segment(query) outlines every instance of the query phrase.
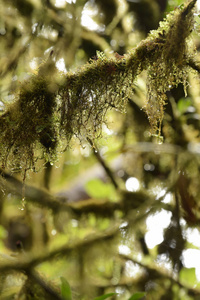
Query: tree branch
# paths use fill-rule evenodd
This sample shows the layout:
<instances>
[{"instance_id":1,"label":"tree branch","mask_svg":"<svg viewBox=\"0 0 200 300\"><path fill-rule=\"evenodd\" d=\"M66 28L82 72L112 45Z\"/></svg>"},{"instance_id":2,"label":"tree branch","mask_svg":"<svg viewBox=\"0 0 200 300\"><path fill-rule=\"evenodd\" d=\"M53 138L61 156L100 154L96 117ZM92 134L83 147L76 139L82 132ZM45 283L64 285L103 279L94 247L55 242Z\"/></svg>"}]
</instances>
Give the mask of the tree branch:
<instances>
[{"instance_id":1,"label":"tree branch","mask_svg":"<svg viewBox=\"0 0 200 300\"><path fill-rule=\"evenodd\" d=\"M54 259L55 256L60 256L67 255L75 251L81 251L84 247L88 247L100 241L112 238L119 232L119 228L120 224L119 223L114 226L108 229L103 232L92 234L87 236L82 240L77 241L72 243L69 242L65 245L52 251L47 253L46 251L41 251L42 254L34 253L28 253L22 254L15 259L15 258L4 260L0 262L0 272L8 272L12 270L21 271L28 271L35 267L40 263Z\"/></svg>"}]
</instances>

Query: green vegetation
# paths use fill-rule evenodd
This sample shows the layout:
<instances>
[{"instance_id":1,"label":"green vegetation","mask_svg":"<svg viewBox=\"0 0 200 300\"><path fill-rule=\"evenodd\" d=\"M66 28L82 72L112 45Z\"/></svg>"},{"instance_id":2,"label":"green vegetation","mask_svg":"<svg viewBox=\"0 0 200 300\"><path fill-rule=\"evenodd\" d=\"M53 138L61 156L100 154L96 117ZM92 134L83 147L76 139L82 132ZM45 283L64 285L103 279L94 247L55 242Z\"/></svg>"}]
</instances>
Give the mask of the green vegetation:
<instances>
[{"instance_id":1,"label":"green vegetation","mask_svg":"<svg viewBox=\"0 0 200 300\"><path fill-rule=\"evenodd\" d=\"M1 166L0 189L0 299L61 299L65 300L116 299L128 300L151 299L198 299L200 292L197 269L188 266L185 256L191 250L199 250L199 244L190 239L190 233L199 236L199 176L200 170L199 149L200 137L199 72L199 48L197 0L187 1L184 5L178 1L141 0L137 1L114 0L110 1L43 1L19 0L14 3L3 1L3 11L0 26L1 42L0 75L1 106L0 123L0 162ZM159 241L147 240L152 231L149 224L161 216L156 225ZM84 15L92 14L96 29L86 28L84 24ZM167 220L163 226L162 215Z\"/></svg>"},{"instance_id":2,"label":"green vegetation","mask_svg":"<svg viewBox=\"0 0 200 300\"><path fill-rule=\"evenodd\" d=\"M153 32L134 49L122 56L116 55L108 59L103 52L97 52L97 56L76 71L56 76L56 70L53 61L44 63L39 68L37 75L33 75L20 86L14 102L1 117L1 164L18 169L19 165L25 169L33 169L38 157L38 148L44 147L47 154L54 152L58 140L64 138L68 143L74 135L81 139L86 138L93 140L101 136L102 125L105 121L107 111L113 108L125 113L128 100L133 92L134 83L136 78L143 70L147 70L147 97L146 110L153 133L160 136L165 104L167 100L166 92L182 83L186 92L188 68L196 66L194 59L194 50L188 38L194 25L193 9L197 1L191 1L188 5L173 12L161 23L159 29ZM49 69L53 75L49 77Z\"/></svg>"}]
</instances>

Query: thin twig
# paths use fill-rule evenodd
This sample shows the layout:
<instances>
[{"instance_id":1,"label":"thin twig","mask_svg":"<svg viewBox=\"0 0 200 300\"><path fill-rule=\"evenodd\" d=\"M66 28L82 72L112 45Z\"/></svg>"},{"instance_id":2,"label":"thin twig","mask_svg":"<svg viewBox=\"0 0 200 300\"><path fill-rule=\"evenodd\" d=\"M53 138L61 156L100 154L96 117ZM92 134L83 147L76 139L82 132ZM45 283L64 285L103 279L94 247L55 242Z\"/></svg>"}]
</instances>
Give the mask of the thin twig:
<instances>
[{"instance_id":1,"label":"thin twig","mask_svg":"<svg viewBox=\"0 0 200 300\"><path fill-rule=\"evenodd\" d=\"M115 188L115 189L119 189L118 183L117 182L113 173L103 159L98 150L96 146L91 140L92 139L88 138L87 139L89 143L92 147L94 154L99 162L102 166L104 169L106 173L110 179Z\"/></svg>"},{"instance_id":2,"label":"thin twig","mask_svg":"<svg viewBox=\"0 0 200 300\"><path fill-rule=\"evenodd\" d=\"M136 264L141 267L149 271L153 272L158 275L158 278L165 278L170 280L174 283L178 284L180 287L188 290L188 293L189 291L191 295L200 295L200 290L196 289L197 288L193 289L184 285L178 280L177 280L166 273L163 272L156 268L149 266L148 265L138 261L132 258L127 255L121 254L118 255L122 258L122 259L131 261L135 264Z\"/></svg>"}]
</instances>

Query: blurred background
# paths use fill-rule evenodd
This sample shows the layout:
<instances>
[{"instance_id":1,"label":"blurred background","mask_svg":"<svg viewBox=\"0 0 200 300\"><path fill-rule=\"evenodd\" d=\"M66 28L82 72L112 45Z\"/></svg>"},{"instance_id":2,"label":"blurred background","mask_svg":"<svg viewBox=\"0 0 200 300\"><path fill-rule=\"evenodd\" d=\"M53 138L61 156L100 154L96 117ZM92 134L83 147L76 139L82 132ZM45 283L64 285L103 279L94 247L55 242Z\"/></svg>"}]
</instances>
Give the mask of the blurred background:
<instances>
[{"instance_id":1,"label":"blurred background","mask_svg":"<svg viewBox=\"0 0 200 300\"><path fill-rule=\"evenodd\" d=\"M40 167L34 172L27 172L26 177L18 171L2 170L0 184L0 299L60 299L63 286L61 278L65 278L71 287L72 299L89 300L104 294L115 293L110 299L128 300L142 298L131 298L137 291L146 293L145 299L155 300L182 299L187 300L200 299L200 234L199 230L200 218L199 200L200 192L200 84L198 74L189 69L188 76L187 98L181 84L169 92L162 128L163 143L151 137L148 119L144 111L146 95L146 73L142 72L133 86L134 94L129 100L126 113L123 114L114 110L108 112L102 130L102 137L93 145L88 141L80 143L78 137L73 137L66 151L58 151L56 163L46 163L41 160ZM2 115L7 105L13 102L21 83L37 73L38 67L51 57L57 69L65 76L69 70L76 71L91 58L95 59L96 51L103 51L108 57L114 52L123 55L136 46L141 40L145 39L150 31L158 28L160 22L166 15L184 4L181 0L30 0L0 0L1 13L0 24L0 107ZM198 2L192 39L195 44L198 58L200 48ZM4 268L5 261L13 264L13 268ZM19 268L18 264L27 258L28 263ZM40 257L33 265L32 261L35 256ZM33 266L37 276L31 273ZM54 71L50 68L46 70L50 73Z\"/></svg>"}]
</instances>

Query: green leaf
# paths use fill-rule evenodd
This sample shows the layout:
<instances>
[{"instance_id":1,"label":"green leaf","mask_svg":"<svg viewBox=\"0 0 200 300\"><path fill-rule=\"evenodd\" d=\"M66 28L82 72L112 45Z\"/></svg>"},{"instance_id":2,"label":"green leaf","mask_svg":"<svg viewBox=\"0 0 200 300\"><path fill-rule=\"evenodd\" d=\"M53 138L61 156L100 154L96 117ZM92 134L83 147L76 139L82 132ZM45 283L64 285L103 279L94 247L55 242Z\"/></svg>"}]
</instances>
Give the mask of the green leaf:
<instances>
[{"instance_id":1,"label":"green leaf","mask_svg":"<svg viewBox=\"0 0 200 300\"><path fill-rule=\"evenodd\" d=\"M128 300L139 300L143 298L146 294L145 292L136 292L138 293L134 293Z\"/></svg>"},{"instance_id":2,"label":"green leaf","mask_svg":"<svg viewBox=\"0 0 200 300\"><path fill-rule=\"evenodd\" d=\"M110 294L106 294L95 298L94 300L103 300L108 298L114 295L117 295L117 293L108 293Z\"/></svg>"},{"instance_id":3,"label":"green leaf","mask_svg":"<svg viewBox=\"0 0 200 300\"><path fill-rule=\"evenodd\" d=\"M7 234L7 233L6 229L2 226L0 224L0 239L2 239L6 238Z\"/></svg>"},{"instance_id":4,"label":"green leaf","mask_svg":"<svg viewBox=\"0 0 200 300\"><path fill-rule=\"evenodd\" d=\"M105 183L98 179L92 179L86 183L85 188L87 192L91 197L96 198L112 198L114 191L115 193L114 187L110 184Z\"/></svg>"},{"instance_id":5,"label":"green leaf","mask_svg":"<svg viewBox=\"0 0 200 300\"><path fill-rule=\"evenodd\" d=\"M196 274L195 272L195 268L182 268L180 272L180 282L188 286L189 286L193 287L197 282Z\"/></svg>"},{"instance_id":6,"label":"green leaf","mask_svg":"<svg viewBox=\"0 0 200 300\"><path fill-rule=\"evenodd\" d=\"M186 112L188 107L192 105L192 103L191 98L182 98L178 101L177 105L178 111L182 114Z\"/></svg>"},{"instance_id":7,"label":"green leaf","mask_svg":"<svg viewBox=\"0 0 200 300\"><path fill-rule=\"evenodd\" d=\"M68 282L64 277L60 277L61 281L61 294L64 300L72 300L71 290L70 286Z\"/></svg>"}]
</instances>

